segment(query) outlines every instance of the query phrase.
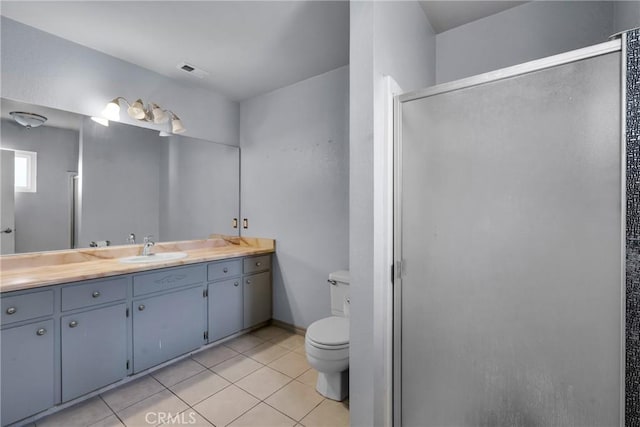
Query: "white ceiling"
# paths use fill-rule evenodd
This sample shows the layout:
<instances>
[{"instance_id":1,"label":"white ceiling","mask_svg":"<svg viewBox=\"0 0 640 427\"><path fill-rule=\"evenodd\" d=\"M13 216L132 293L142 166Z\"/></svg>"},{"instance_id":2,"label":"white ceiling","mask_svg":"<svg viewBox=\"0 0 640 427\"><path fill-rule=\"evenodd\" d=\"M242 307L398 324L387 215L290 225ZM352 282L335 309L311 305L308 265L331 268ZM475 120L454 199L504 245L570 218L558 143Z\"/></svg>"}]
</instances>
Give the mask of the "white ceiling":
<instances>
[{"instance_id":1,"label":"white ceiling","mask_svg":"<svg viewBox=\"0 0 640 427\"><path fill-rule=\"evenodd\" d=\"M223 94L233 100L242 100L283 87L348 64L349 60L349 1L47 1L8 1L2 0L0 13L9 18L178 80L187 81ZM520 1L451 1L419 1L434 29L438 33L524 3ZM184 61L210 73L201 79L177 69L177 65Z\"/></svg>"},{"instance_id":2,"label":"white ceiling","mask_svg":"<svg viewBox=\"0 0 640 427\"><path fill-rule=\"evenodd\" d=\"M349 60L349 2L343 1L145 1L1 1L1 15L176 79L189 81L221 93L234 100L241 100L285 86L348 64ZM210 73L206 78L200 79L177 69L177 64L183 60Z\"/></svg>"},{"instance_id":3,"label":"white ceiling","mask_svg":"<svg viewBox=\"0 0 640 427\"><path fill-rule=\"evenodd\" d=\"M443 1L428 1L422 0L420 3L428 18L435 32L440 33L448 30L488 16L493 15L516 6L526 3L528 1L459 1L455 0Z\"/></svg>"}]
</instances>

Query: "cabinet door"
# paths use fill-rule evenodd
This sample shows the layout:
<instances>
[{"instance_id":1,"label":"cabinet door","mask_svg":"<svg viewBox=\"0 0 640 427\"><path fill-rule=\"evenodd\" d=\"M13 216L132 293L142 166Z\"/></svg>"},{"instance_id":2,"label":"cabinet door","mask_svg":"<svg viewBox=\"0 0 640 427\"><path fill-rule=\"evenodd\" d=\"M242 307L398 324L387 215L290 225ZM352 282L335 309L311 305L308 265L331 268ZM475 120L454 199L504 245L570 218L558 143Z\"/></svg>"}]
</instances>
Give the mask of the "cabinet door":
<instances>
[{"instance_id":1,"label":"cabinet door","mask_svg":"<svg viewBox=\"0 0 640 427\"><path fill-rule=\"evenodd\" d=\"M61 317L62 359L62 400L67 401L124 378L127 374L126 364L127 360L127 342L126 303L71 315Z\"/></svg>"},{"instance_id":2,"label":"cabinet door","mask_svg":"<svg viewBox=\"0 0 640 427\"><path fill-rule=\"evenodd\" d=\"M272 298L271 271L266 272L243 277L244 325L244 329L268 320L272 318Z\"/></svg>"},{"instance_id":3,"label":"cabinet door","mask_svg":"<svg viewBox=\"0 0 640 427\"><path fill-rule=\"evenodd\" d=\"M209 341L212 342L230 335L243 329L243 304L241 278L237 278L220 282L214 283L208 285L208 321Z\"/></svg>"},{"instance_id":4,"label":"cabinet door","mask_svg":"<svg viewBox=\"0 0 640 427\"><path fill-rule=\"evenodd\" d=\"M0 339L2 344L1 355L1 424L6 425L49 408L54 405L54 321L50 319L4 330L0 332Z\"/></svg>"},{"instance_id":5,"label":"cabinet door","mask_svg":"<svg viewBox=\"0 0 640 427\"><path fill-rule=\"evenodd\" d=\"M199 347L203 344L205 327L205 321L203 287L195 287L172 293L135 300L133 304L133 366L136 373L161 363Z\"/></svg>"}]
</instances>

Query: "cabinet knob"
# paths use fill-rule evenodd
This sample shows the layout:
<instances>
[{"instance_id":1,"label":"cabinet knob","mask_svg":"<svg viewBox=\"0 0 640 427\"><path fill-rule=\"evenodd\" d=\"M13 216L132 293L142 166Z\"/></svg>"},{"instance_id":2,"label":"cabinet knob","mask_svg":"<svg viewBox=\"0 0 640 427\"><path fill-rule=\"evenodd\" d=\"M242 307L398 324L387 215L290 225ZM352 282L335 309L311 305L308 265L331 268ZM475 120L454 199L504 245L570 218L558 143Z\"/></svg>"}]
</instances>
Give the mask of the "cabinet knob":
<instances>
[{"instance_id":1,"label":"cabinet knob","mask_svg":"<svg viewBox=\"0 0 640 427\"><path fill-rule=\"evenodd\" d=\"M69 325L70 328L74 328L78 326L78 322L74 320L70 322Z\"/></svg>"},{"instance_id":2,"label":"cabinet knob","mask_svg":"<svg viewBox=\"0 0 640 427\"><path fill-rule=\"evenodd\" d=\"M239 282L235 282L234 285L236 287L240 286L239 285Z\"/></svg>"},{"instance_id":3,"label":"cabinet knob","mask_svg":"<svg viewBox=\"0 0 640 427\"><path fill-rule=\"evenodd\" d=\"M251 284L252 283L250 279L247 279L246 282L247 284Z\"/></svg>"},{"instance_id":4,"label":"cabinet knob","mask_svg":"<svg viewBox=\"0 0 640 427\"><path fill-rule=\"evenodd\" d=\"M8 315L12 315L16 313L17 311L18 310L14 307L10 307L8 308L7 308L6 312Z\"/></svg>"},{"instance_id":5,"label":"cabinet knob","mask_svg":"<svg viewBox=\"0 0 640 427\"><path fill-rule=\"evenodd\" d=\"M228 272L228 268L226 267L223 268L223 273L227 273Z\"/></svg>"},{"instance_id":6,"label":"cabinet knob","mask_svg":"<svg viewBox=\"0 0 640 427\"><path fill-rule=\"evenodd\" d=\"M141 311L143 311L145 309L145 305L141 304L138 306L138 310Z\"/></svg>"},{"instance_id":7,"label":"cabinet knob","mask_svg":"<svg viewBox=\"0 0 640 427\"><path fill-rule=\"evenodd\" d=\"M46 330L45 328L41 328L36 331L36 335L41 336L45 335L47 331Z\"/></svg>"},{"instance_id":8,"label":"cabinet knob","mask_svg":"<svg viewBox=\"0 0 640 427\"><path fill-rule=\"evenodd\" d=\"M92 293L92 297L94 298L98 298L101 295L99 291L95 291Z\"/></svg>"},{"instance_id":9,"label":"cabinet knob","mask_svg":"<svg viewBox=\"0 0 640 427\"><path fill-rule=\"evenodd\" d=\"M256 261L256 266L259 267L263 264L262 263L258 261L257 263Z\"/></svg>"}]
</instances>

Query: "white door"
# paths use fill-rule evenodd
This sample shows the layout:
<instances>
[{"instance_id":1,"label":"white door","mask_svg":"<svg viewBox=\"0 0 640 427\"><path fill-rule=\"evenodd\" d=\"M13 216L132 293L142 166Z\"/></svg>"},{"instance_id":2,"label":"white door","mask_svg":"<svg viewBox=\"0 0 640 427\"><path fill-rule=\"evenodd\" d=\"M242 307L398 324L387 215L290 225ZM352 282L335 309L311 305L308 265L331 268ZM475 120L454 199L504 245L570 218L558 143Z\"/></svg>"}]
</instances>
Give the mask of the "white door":
<instances>
[{"instance_id":1,"label":"white door","mask_svg":"<svg viewBox=\"0 0 640 427\"><path fill-rule=\"evenodd\" d=\"M15 156L13 151L7 150L0 150L0 164L1 168L0 177L1 198L0 209L0 254L13 254L15 251L15 225L14 208L15 204L14 185L14 180Z\"/></svg>"}]
</instances>

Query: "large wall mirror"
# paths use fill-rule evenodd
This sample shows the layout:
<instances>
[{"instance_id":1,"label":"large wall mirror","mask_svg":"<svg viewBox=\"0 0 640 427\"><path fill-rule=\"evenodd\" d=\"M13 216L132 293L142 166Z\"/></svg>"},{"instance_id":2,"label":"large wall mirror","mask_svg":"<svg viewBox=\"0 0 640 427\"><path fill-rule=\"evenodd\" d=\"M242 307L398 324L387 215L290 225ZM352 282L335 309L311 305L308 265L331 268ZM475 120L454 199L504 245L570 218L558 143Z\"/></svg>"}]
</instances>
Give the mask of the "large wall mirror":
<instances>
[{"instance_id":1,"label":"large wall mirror","mask_svg":"<svg viewBox=\"0 0 640 427\"><path fill-rule=\"evenodd\" d=\"M171 241L206 238L212 234L239 235L233 221L239 217L239 148L193 138L175 135L161 137L157 131L116 122L103 126L86 117L58 110L2 99L1 133L2 173L2 212L3 218L2 253L7 254L126 244L132 233L140 244L144 236L153 236L153 241ZM48 119L41 126L30 128L17 122L10 112L26 112L40 114ZM12 228L6 218L12 214L14 218Z\"/></svg>"}]
</instances>

